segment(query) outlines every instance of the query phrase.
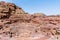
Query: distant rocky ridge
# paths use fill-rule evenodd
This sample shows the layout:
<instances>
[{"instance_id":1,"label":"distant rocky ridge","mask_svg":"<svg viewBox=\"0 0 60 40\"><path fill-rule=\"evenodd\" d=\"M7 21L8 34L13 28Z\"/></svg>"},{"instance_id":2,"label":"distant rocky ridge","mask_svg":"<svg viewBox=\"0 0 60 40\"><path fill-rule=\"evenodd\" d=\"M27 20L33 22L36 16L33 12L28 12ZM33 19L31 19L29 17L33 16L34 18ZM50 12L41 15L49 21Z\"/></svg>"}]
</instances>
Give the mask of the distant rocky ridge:
<instances>
[{"instance_id":1,"label":"distant rocky ridge","mask_svg":"<svg viewBox=\"0 0 60 40\"><path fill-rule=\"evenodd\" d=\"M21 8L17 6L13 3L9 3L5 2L1 1L3 2L0 2L0 40L60 40L60 15L52 15L48 16L44 14L40 13L31 14L27 13Z\"/></svg>"}]
</instances>

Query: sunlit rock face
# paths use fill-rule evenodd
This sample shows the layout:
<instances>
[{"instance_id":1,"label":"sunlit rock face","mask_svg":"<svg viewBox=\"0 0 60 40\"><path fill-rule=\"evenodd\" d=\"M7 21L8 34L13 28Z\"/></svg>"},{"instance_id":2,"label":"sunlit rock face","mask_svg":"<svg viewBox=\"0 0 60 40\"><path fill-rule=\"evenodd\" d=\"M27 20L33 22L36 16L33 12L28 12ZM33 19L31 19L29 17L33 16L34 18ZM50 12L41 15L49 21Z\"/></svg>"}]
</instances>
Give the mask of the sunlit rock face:
<instances>
[{"instance_id":1,"label":"sunlit rock face","mask_svg":"<svg viewBox=\"0 0 60 40\"><path fill-rule=\"evenodd\" d=\"M40 13L31 14L27 13L21 8L12 3L0 2L0 40L60 40L60 15L52 15L48 16L44 14Z\"/></svg>"}]
</instances>

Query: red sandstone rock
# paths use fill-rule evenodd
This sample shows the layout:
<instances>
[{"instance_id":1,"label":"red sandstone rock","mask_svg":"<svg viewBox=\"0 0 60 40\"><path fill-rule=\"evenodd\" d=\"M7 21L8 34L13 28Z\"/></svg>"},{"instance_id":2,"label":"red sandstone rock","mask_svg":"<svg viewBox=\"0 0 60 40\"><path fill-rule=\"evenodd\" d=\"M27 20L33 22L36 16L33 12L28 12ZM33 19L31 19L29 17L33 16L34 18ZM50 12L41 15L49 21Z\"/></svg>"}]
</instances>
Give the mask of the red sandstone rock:
<instances>
[{"instance_id":1,"label":"red sandstone rock","mask_svg":"<svg viewBox=\"0 0 60 40\"><path fill-rule=\"evenodd\" d=\"M48 16L43 14L38 13L34 14L25 13L23 9L18 7L14 4L12 3L0 2L0 40L57 40L60 39L60 36L57 35L60 35L60 15L55 15L51 16L53 15ZM47 39L44 37L49 37ZM43 36L43 37L42 38L42 36ZM56 38L56 36L57 36L57 37ZM58 36L58 39L57 38Z\"/></svg>"}]
</instances>

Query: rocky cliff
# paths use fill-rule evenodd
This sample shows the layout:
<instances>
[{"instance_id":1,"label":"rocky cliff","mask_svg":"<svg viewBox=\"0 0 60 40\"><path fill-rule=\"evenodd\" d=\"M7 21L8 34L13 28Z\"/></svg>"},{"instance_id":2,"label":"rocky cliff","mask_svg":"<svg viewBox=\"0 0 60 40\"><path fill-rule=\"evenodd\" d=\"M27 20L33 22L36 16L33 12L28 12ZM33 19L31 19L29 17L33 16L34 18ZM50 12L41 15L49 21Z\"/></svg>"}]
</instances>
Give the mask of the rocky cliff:
<instances>
[{"instance_id":1,"label":"rocky cliff","mask_svg":"<svg viewBox=\"0 0 60 40\"><path fill-rule=\"evenodd\" d=\"M44 14L40 13L31 14L27 13L21 8L17 6L13 3L1 2L0 3L0 40L60 40L60 15L52 15L48 16Z\"/></svg>"}]
</instances>

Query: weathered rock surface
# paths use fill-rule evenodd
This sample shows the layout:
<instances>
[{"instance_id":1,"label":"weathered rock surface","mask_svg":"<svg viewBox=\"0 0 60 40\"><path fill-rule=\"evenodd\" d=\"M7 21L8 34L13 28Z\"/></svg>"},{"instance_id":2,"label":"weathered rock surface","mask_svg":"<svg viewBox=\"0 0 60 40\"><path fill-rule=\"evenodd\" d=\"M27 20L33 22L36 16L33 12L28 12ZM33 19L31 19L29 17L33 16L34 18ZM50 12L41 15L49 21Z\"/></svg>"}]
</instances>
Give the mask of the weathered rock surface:
<instances>
[{"instance_id":1,"label":"weathered rock surface","mask_svg":"<svg viewBox=\"0 0 60 40\"><path fill-rule=\"evenodd\" d=\"M39 13L32 14L26 13L25 12L22 8L17 7L16 5L12 3L0 2L0 40L60 40L60 35L59 37L60 33L60 15L51 15L49 16Z\"/></svg>"}]
</instances>

